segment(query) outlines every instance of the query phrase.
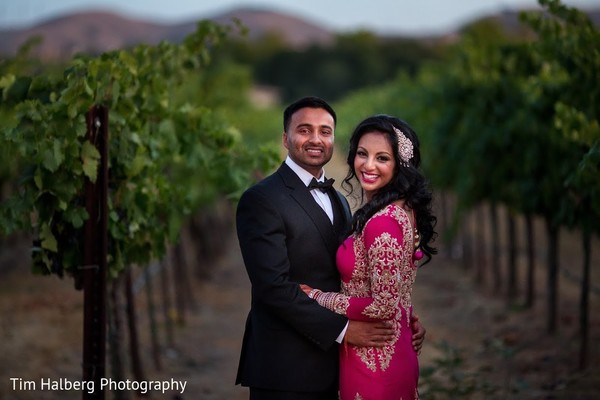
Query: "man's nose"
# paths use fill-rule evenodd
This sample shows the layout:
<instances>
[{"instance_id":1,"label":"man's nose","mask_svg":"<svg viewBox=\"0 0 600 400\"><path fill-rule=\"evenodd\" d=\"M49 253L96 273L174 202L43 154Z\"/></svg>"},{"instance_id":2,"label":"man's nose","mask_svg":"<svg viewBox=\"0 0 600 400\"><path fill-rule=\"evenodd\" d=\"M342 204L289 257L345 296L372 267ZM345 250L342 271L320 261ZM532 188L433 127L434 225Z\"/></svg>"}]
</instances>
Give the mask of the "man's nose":
<instances>
[{"instance_id":1,"label":"man's nose","mask_svg":"<svg viewBox=\"0 0 600 400\"><path fill-rule=\"evenodd\" d=\"M321 137L319 133L320 132L315 131L314 133L313 131L309 138L310 141L313 142L319 142L321 141Z\"/></svg>"}]
</instances>

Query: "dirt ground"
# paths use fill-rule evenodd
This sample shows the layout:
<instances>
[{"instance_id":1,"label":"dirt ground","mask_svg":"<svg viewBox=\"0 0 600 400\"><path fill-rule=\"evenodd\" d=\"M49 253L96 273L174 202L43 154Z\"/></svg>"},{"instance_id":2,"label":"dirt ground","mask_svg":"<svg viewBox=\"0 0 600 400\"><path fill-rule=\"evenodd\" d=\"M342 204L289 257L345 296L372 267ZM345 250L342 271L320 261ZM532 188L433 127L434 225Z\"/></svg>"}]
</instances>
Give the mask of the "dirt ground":
<instances>
[{"instance_id":1,"label":"dirt ground","mask_svg":"<svg viewBox=\"0 0 600 400\"><path fill-rule=\"evenodd\" d=\"M502 300L474 286L471 274L454 261L442 256L419 271L414 292L415 308L427 330L426 343L420 359L422 368L437 367L436 383L443 379L450 394L443 398L438 392L421 393L424 399L600 399L600 369L596 367L580 372L576 370L578 350L576 304L566 297L562 299L558 332L553 337L545 334L544 304L541 296L533 310L509 311ZM11 264L28 258L26 246L2 250L4 270L0 270L0 400L80 399L81 393L73 390L57 391L39 389L40 378L79 380L81 375L82 319L82 293L74 290L71 280L31 275L26 265L10 268ZM196 307L188 312L185 325L177 328L174 347L162 349L162 371L157 371L151 362L147 319L140 309L138 319L142 340L143 361L147 380L184 380L188 384L180 399L232 400L248 398L246 389L233 385L245 319L249 304L249 285L236 243L232 237L228 253L213 268L208 279L193 282ZM600 323L597 294L592 296L590 364L597 365L600 359ZM151 399L176 399L176 392L170 391L163 394L154 392ZM27 390L26 381L37 382L37 390ZM423 390L431 379L422 376ZM138 296L141 305L145 300L142 291ZM134 392L126 392L127 398L135 398ZM457 395L461 386L468 393ZM484 387L492 391L485 395Z\"/></svg>"}]
</instances>

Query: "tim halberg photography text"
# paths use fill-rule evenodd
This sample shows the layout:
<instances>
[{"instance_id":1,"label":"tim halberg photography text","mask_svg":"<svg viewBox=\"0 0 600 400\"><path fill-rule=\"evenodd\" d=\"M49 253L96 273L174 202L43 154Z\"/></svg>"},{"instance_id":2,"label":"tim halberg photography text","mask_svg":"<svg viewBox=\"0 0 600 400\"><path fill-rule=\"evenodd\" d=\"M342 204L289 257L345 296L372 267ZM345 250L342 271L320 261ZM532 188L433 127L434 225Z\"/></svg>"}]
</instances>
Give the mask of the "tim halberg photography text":
<instances>
[{"instance_id":1,"label":"tim halberg photography text","mask_svg":"<svg viewBox=\"0 0 600 400\"><path fill-rule=\"evenodd\" d=\"M169 380L144 381L126 380L114 380L110 378L101 378L99 390L130 391L136 391L140 393L145 394L151 391L164 393L174 391L183 394L188 381L181 381L173 379ZM64 378L55 379L47 378L42 378L38 381L32 380L28 380L18 377L11 377L10 379L13 391L85 391L89 393L94 393L96 389L94 381L83 381L71 380Z\"/></svg>"}]
</instances>

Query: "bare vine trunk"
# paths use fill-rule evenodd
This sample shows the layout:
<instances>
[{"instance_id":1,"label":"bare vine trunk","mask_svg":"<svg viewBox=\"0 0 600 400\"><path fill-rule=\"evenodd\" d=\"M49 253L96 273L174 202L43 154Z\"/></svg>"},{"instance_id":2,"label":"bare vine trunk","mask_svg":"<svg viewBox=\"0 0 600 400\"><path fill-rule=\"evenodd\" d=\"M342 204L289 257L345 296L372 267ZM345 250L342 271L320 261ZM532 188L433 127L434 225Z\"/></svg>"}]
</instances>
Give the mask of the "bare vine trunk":
<instances>
[{"instance_id":1,"label":"bare vine trunk","mask_svg":"<svg viewBox=\"0 0 600 400\"><path fill-rule=\"evenodd\" d=\"M174 327L173 308L171 299L169 270L171 269L172 261L171 263L172 250L169 246L162 261L162 266L160 270L160 277L161 293L163 317L165 325L166 337L166 343L170 348L174 347Z\"/></svg>"},{"instance_id":2,"label":"bare vine trunk","mask_svg":"<svg viewBox=\"0 0 600 400\"><path fill-rule=\"evenodd\" d=\"M502 277L500 263L500 248L499 244L498 221L498 208L496 203L492 202L490 205L490 224L492 253L491 262L492 276L493 274L492 283L493 293L497 295L500 291L502 286Z\"/></svg>"},{"instance_id":3,"label":"bare vine trunk","mask_svg":"<svg viewBox=\"0 0 600 400\"><path fill-rule=\"evenodd\" d=\"M533 216L530 214L525 214L525 223L527 254L527 278L526 295L525 306L529 308L533 307L535 300L535 239L533 223Z\"/></svg>"},{"instance_id":4,"label":"bare vine trunk","mask_svg":"<svg viewBox=\"0 0 600 400\"><path fill-rule=\"evenodd\" d=\"M506 297L508 307L509 306L514 305L516 297L518 293L517 284L517 251L516 228L516 218L513 212L509 210L507 220L507 231L508 237L507 239L509 247L508 252L508 265L507 288Z\"/></svg>"},{"instance_id":5,"label":"bare vine trunk","mask_svg":"<svg viewBox=\"0 0 600 400\"><path fill-rule=\"evenodd\" d=\"M546 217L546 226L548 238L548 261L547 284L547 305L548 309L547 320L547 333L554 334L557 328L557 312L558 290L558 257L559 229Z\"/></svg>"},{"instance_id":6,"label":"bare vine trunk","mask_svg":"<svg viewBox=\"0 0 600 400\"><path fill-rule=\"evenodd\" d=\"M589 303L590 281L591 255L591 234L588 229L583 228L582 233L584 259L583 268L583 276L581 282L580 305L580 337L581 341L579 359L579 369L582 370L586 368L588 364L588 353L589 331Z\"/></svg>"},{"instance_id":7,"label":"bare vine trunk","mask_svg":"<svg viewBox=\"0 0 600 400\"><path fill-rule=\"evenodd\" d=\"M146 380L143 370L142 362L139 349L139 337L137 327L137 323L135 303L132 278L131 267L127 267L125 270L125 291L127 303L127 317L128 324L131 365L133 376L136 381L141 382ZM138 397L146 397L149 395L138 390Z\"/></svg>"},{"instance_id":8,"label":"bare vine trunk","mask_svg":"<svg viewBox=\"0 0 600 400\"><path fill-rule=\"evenodd\" d=\"M124 367L126 364L126 358L122 344L124 341L124 334L123 330L124 323L122 310L124 309L124 304L121 293L121 289L123 280L123 275L121 274L111 282L110 286L109 301L108 324L108 336L111 372L111 377L116 381L125 381L125 372ZM125 400L129 399L128 392L123 390L113 390L113 396L114 400Z\"/></svg>"},{"instance_id":9,"label":"bare vine trunk","mask_svg":"<svg viewBox=\"0 0 600 400\"><path fill-rule=\"evenodd\" d=\"M162 368L161 362L158 329L156 318L156 308L153 295L153 286L152 277L150 272L150 268L144 268L145 284L145 289L147 300L147 309L149 321L150 339L151 339L152 357L155 368L160 371ZM160 265L159 268L163 266Z\"/></svg>"},{"instance_id":10,"label":"bare vine trunk","mask_svg":"<svg viewBox=\"0 0 600 400\"><path fill-rule=\"evenodd\" d=\"M475 215L475 233L473 240L473 252L476 265L476 275L480 276L479 280L482 285L485 284L485 272L487 268L487 254L486 231L484 223L485 219L485 210L482 204L476 208Z\"/></svg>"}]
</instances>

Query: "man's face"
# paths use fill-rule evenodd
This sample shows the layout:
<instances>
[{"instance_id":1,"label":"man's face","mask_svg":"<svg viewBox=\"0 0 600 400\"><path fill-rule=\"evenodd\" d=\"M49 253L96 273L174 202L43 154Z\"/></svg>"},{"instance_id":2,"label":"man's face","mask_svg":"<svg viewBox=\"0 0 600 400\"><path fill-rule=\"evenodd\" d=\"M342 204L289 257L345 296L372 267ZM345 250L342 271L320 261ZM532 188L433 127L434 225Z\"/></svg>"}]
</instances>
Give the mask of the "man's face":
<instances>
[{"instance_id":1,"label":"man's face","mask_svg":"<svg viewBox=\"0 0 600 400\"><path fill-rule=\"evenodd\" d=\"M283 144L287 150L291 159L314 176L318 178L324 165L331 159L333 153L334 133L334 121L333 116L323 109L319 108L302 108L294 113L291 118L287 131L283 135Z\"/></svg>"}]
</instances>

